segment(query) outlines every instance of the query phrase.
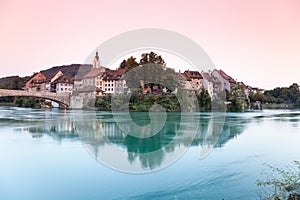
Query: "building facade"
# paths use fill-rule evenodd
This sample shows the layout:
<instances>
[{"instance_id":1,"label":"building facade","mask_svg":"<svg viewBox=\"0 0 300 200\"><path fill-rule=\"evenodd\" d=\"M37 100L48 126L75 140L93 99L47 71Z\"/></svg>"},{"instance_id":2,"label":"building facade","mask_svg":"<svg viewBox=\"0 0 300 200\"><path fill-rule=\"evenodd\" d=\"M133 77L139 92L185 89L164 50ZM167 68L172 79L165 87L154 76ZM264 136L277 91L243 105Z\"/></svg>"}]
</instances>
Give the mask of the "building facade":
<instances>
[{"instance_id":1,"label":"building facade","mask_svg":"<svg viewBox=\"0 0 300 200\"><path fill-rule=\"evenodd\" d=\"M74 80L71 78L67 76L62 76L60 77L52 83L55 85L55 90L57 94L67 94L71 95L73 93L74 85Z\"/></svg>"},{"instance_id":2,"label":"building facade","mask_svg":"<svg viewBox=\"0 0 300 200\"><path fill-rule=\"evenodd\" d=\"M47 78L43 73L39 72L38 73L34 73L29 79L26 83L24 89L28 91L46 91L46 80Z\"/></svg>"}]
</instances>

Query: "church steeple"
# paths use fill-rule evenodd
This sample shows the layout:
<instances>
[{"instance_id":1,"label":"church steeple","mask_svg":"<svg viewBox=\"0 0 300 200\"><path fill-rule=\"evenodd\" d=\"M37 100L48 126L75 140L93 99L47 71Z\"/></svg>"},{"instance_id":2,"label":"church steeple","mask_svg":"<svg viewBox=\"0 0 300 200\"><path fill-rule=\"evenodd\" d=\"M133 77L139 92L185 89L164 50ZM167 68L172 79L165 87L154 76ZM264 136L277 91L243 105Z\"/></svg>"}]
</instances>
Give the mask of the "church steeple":
<instances>
[{"instance_id":1,"label":"church steeple","mask_svg":"<svg viewBox=\"0 0 300 200\"><path fill-rule=\"evenodd\" d=\"M98 49L96 52L96 54L93 61L93 68L100 68L100 61L98 53Z\"/></svg>"},{"instance_id":2,"label":"church steeple","mask_svg":"<svg viewBox=\"0 0 300 200\"><path fill-rule=\"evenodd\" d=\"M99 59L98 50L97 52L96 50L96 55L95 57L98 61Z\"/></svg>"}]
</instances>

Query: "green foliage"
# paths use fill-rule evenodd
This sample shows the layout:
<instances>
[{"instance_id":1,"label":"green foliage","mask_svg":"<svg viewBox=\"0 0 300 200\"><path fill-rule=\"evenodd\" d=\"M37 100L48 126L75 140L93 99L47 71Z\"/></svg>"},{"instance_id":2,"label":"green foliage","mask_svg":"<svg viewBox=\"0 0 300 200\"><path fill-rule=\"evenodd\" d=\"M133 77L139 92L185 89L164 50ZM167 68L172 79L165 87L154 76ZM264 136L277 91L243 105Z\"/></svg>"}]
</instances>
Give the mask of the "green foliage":
<instances>
[{"instance_id":1,"label":"green foliage","mask_svg":"<svg viewBox=\"0 0 300 200\"><path fill-rule=\"evenodd\" d=\"M265 95L263 93L259 92L255 93L251 93L249 96L250 102L257 102L255 101L265 102Z\"/></svg>"},{"instance_id":2,"label":"green foliage","mask_svg":"<svg viewBox=\"0 0 300 200\"><path fill-rule=\"evenodd\" d=\"M270 165L265 163L264 165L266 165L271 172L272 173L264 173L262 174L266 177L265 178L264 180L257 180L257 184L260 188L261 196L262 199L271 200L275 199L282 200L288 199L289 200L293 200L300 199L300 163L299 161L295 161L294 160L293 165L288 166L284 169L276 167Z\"/></svg>"},{"instance_id":3,"label":"green foliage","mask_svg":"<svg viewBox=\"0 0 300 200\"><path fill-rule=\"evenodd\" d=\"M200 111L207 111L211 110L211 98L207 90L206 90L202 87L199 95L197 95L197 98L199 106Z\"/></svg>"},{"instance_id":4,"label":"green foliage","mask_svg":"<svg viewBox=\"0 0 300 200\"><path fill-rule=\"evenodd\" d=\"M100 110L105 110L103 111L111 110L111 97L109 96L104 96L97 98L95 103L95 107Z\"/></svg>"},{"instance_id":5,"label":"green foliage","mask_svg":"<svg viewBox=\"0 0 300 200\"><path fill-rule=\"evenodd\" d=\"M148 112L152 105L158 104L164 107L164 109L168 112L175 112L180 111L180 105L178 100L176 96L174 95L159 95L161 96L155 95L132 95L129 100L129 104L130 105L126 104L126 99L130 97L127 96L120 95L115 97L114 98L114 109L122 111L129 109L129 110L134 111L144 112ZM96 109L103 110L111 110L111 97L109 96L102 96L97 99L95 104L96 108ZM129 105L129 108L125 107Z\"/></svg>"},{"instance_id":6,"label":"green foliage","mask_svg":"<svg viewBox=\"0 0 300 200\"><path fill-rule=\"evenodd\" d=\"M133 56L129 57L127 60L123 60L121 64L120 63L120 68L126 68L126 71L130 71L132 69L137 68L135 67L139 66L139 64Z\"/></svg>"},{"instance_id":7,"label":"green foliage","mask_svg":"<svg viewBox=\"0 0 300 200\"><path fill-rule=\"evenodd\" d=\"M28 78L24 78L17 76L14 76L10 77L2 78L1 81L0 88L3 89L17 90L21 90L25 85L25 83L27 79Z\"/></svg>"},{"instance_id":8,"label":"green foliage","mask_svg":"<svg viewBox=\"0 0 300 200\"><path fill-rule=\"evenodd\" d=\"M133 90L137 88L141 87L140 82L140 80L143 80L145 84L149 83L160 85L160 86L165 87L172 91L175 91L176 87L179 91L181 87L182 88L181 82L180 82L179 78L174 70L169 68L165 68L165 67L159 64L145 64L145 65L137 67L133 70L132 70L128 73L125 74L124 78L129 88Z\"/></svg>"},{"instance_id":9,"label":"green foliage","mask_svg":"<svg viewBox=\"0 0 300 200\"><path fill-rule=\"evenodd\" d=\"M288 87L276 88L272 90L265 91L264 94L263 102L266 103L285 104L289 104L291 105L295 108L300 108L300 96L299 85L295 83Z\"/></svg>"},{"instance_id":10,"label":"green foliage","mask_svg":"<svg viewBox=\"0 0 300 200\"><path fill-rule=\"evenodd\" d=\"M154 104L158 104L162 106L168 112L175 112L180 111L180 105L178 100L176 96L174 95L163 95L159 96L155 95L138 95L132 97L130 103L130 109L134 111L148 112L152 105L153 106Z\"/></svg>"},{"instance_id":11,"label":"green foliage","mask_svg":"<svg viewBox=\"0 0 300 200\"><path fill-rule=\"evenodd\" d=\"M228 105L228 109L229 111L238 112L245 110L247 106L246 96L244 91L244 87L240 85L235 85L237 86L234 86L231 92L228 97L231 102L232 103Z\"/></svg>"},{"instance_id":12,"label":"green foliage","mask_svg":"<svg viewBox=\"0 0 300 200\"><path fill-rule=\"evenodd\" d=\"M145 53L141 55L140 64L141 65L152 63L152 64L156 64L164 66L166 66L166 64L163 58L159 55L158 55L155 53L151 51L150 53Z\"/></svg>"},{"instance_id":13,"label":"green foliage","mask_svg":"<svg viewBox=\"0 0 300 200\"><path fill-rule=\"evenodd\" d=\"M14 100L13 104L19 107L36 108L40 108L41 106L41 100L37 98L31 97L15 97Z\"/></svg>"}]
</instances>

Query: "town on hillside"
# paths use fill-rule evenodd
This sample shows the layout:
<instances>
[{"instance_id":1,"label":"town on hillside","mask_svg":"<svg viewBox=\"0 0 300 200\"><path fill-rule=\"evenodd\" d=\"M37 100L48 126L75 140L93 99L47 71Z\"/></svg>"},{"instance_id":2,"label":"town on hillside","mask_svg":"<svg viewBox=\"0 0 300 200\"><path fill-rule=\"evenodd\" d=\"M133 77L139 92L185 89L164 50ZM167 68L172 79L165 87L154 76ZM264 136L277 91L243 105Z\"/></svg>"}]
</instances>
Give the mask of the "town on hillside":
<instances>
[{"instance_id":1,"label":"town on hillside","mask_svg":"<svg viewBox=\"0 0 300 200\"><path fill-rule=\"evenodd\" d=\"M84 93L97 96L114 95L131 92L124 78L127 69L120 66L120 67L115 70L109 69L102 66L101 65L100 59L97 51L92 63L94 64L85 66L86 69L78 71L78 73L71 76L66 75L60 70L56 71L51 74L47 73L39 72L33 74L26 83L24 89L29 92L33 91L48 92L73 96ZM222 70L215 69L207 72L201 71L202 72L189 70L175 72L183 85L186 91L199 94L203 87L211 97L212 101L218 92L226 90L230 92L234 86L239 85L243 86L246 98L248 98L250 93L256 93L263 90L246 85L242 82L238 82L233 78ZM146 87L141 81L141 86L143 94L157 94L166 91L166 88L152 87Z\"/></svg>"}]
</instances>

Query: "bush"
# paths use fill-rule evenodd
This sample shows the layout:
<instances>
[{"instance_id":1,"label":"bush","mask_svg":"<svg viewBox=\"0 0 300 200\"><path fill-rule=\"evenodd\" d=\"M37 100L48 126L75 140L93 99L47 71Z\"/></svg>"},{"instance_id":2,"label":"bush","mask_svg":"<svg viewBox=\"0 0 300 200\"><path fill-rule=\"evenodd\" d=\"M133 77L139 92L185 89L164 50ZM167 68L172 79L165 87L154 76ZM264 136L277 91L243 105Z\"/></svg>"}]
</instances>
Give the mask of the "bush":
<instances>
[{"instance_id":1,"label":"bush","mask_svg":"<svg viewBox=\"0 0 300 200\"><path fill-rule=\"evenodd\" d=\"M286 167L286 169L278 168L265 163L264 165L266 165L270 170L271 168L271 173L264 173L265 177L266 176L264 180L257 180L257 185L260 187L261 199L272 200L270 199L283 200L287 199L290 200L299 200L300 198L300 162L298 161L294 161L292 165Z\"/></svg>"}]
</instances>

